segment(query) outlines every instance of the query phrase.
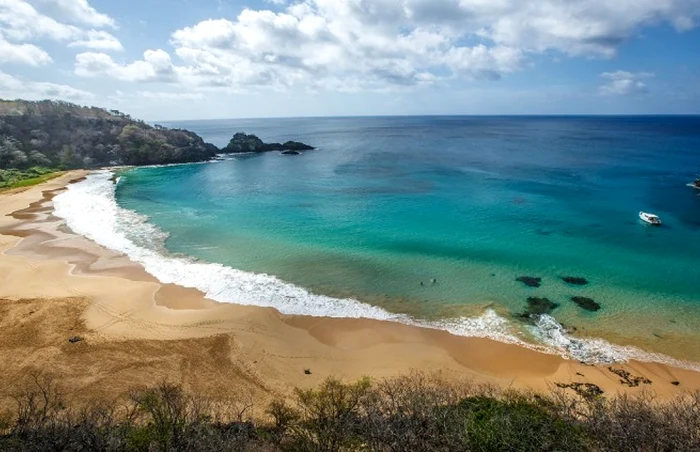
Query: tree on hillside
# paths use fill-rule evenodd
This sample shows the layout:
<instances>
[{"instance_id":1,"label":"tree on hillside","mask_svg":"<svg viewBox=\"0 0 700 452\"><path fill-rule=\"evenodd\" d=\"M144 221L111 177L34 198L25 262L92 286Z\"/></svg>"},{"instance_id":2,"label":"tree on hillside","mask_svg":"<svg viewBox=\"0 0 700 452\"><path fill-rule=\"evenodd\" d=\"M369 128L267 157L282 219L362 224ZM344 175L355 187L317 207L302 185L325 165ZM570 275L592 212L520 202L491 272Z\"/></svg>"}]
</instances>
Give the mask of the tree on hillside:
<instances>
[{"instance_id":1,"label":"tree on hillside","mask_svg":"<svg viewBox=\"0 0 700 452\"><path fill-rule=\"evenodd\" d=\"M109 111L94 107L83 107L65 102L49 101L32 102L26 101L0 101L0 167L21 169L36 166L73 168L82 167L86 168L119 164L134 165L206 161L217 153L218 149L192 132L159 126L153 127L141 121L132 120L130 116L116 110Z\"/></svg>"}]
</instances>

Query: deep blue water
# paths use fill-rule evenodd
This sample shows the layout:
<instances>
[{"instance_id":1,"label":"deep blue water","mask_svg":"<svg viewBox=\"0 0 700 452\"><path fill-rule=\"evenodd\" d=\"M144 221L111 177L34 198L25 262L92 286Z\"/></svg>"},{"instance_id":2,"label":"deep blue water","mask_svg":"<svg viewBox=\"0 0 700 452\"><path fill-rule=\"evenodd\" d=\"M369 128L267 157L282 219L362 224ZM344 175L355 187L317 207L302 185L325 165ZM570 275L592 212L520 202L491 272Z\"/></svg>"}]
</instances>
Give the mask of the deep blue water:
<instances>
[{"instance_id":1,"label":"deep blue water","mask_svg":"<svg viewBox=\"0 0 700 452\"><path fill-rule=\"evenodd\" d=\"M700 346L694 346L700 323L700 193L686 186L700 171L700 117L379 117L198 121L164 124L191 129L220 147L237 131L253 132L266 141L302 140L319 148L299 156L283 156L278 153L242 156L218 163L140 169L126 173L117 188L117 202L146 216L168 234L167 250L248 271L271 274L320 294L356 298L394 311L429 318L477 314L489 305L505 316L523 311L527 296L543 296L562 305L552 314L561 322L578 327L580 333L700 360ZM590 296L604 307L598 313L585 312L569 300L572 295ZM653 229L637 220L640 209L660 215L665 226ZM543 277L542 287L533 290L514 280L522 275ZM568 286L558 278L565 275L586 277L591 283L583 287Z\"/></svg>"}]
</instances>

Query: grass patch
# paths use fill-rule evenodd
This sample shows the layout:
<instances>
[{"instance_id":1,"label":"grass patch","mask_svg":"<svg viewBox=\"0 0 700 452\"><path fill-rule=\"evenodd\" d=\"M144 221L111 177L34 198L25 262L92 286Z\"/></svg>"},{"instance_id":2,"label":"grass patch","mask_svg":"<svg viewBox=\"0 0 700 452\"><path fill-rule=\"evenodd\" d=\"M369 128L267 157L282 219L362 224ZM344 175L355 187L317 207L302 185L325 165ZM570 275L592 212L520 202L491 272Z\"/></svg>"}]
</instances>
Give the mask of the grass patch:
<instances>
[{"instance_id":1,"label":"grass patch","mask_svg":"<svg viewBox=\"0 0 700 452\"><path fill-rule=\"evenodd\" d=\"M64 174L64 172L55 169L39 167L37 167L26 170L11 169L5 170L0 169L0 192L13 189L27 187L43 183Z\"/></svg>"}]
</instances>

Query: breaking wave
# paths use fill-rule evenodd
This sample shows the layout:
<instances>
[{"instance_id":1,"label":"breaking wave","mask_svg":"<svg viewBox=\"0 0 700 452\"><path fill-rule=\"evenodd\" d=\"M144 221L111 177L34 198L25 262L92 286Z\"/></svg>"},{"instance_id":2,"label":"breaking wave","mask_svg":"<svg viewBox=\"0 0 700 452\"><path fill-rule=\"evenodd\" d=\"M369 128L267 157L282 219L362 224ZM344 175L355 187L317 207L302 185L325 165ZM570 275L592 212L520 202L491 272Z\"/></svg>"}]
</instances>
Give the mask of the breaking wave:
<instances>
[{"instance_id":1,"label":"breaking wave","mask_svg":"<svg viewBox=\"0 0 700 452\"><path fill-rule=\"evenodd\" d=\"M600 339L582 339L571 336L552 316L542 315L531 329L532 336L540 343L533 344L508 320L489 308L481 316L428 321L390 312L354 299L343 299L314 294L303 288L281 280L271 275L246 272L216 263L203 262L191 257L176 256L168 253L163 245L168 234L149 222L147 217L119 206L115 197L116 185L109 170L93 172L84 180L68 186L66 191L54 198L55 215L63 219L72 230L103 246L127 255L160 281L200 290L210 299L220 302L273 308L284 314L339 318L362 318L397 322L408 325L443 330L458 336L489 338L589 363L614 363L633 359L671 364L676 366L700 370L700 365L677 360L663 355L645 352L637 348L618 346Z\"/></svg>"}]
</instances>

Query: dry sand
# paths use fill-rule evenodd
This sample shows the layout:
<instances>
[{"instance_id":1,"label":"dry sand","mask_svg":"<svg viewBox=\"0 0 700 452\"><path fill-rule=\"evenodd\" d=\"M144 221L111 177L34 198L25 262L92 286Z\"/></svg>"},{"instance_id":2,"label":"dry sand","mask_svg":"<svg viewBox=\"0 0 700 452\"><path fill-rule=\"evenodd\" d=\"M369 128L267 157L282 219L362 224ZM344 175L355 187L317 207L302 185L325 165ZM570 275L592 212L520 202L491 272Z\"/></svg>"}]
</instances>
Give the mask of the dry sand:
<instances>
[{"instance_id":1,"label":"dry sand","mask_svg":"<svg viewBox=\"0 0 700 452\"><path fill-rule=\"evenodd\" d=\"M606 366L592 366L486 339L455 337L448 333L382 321L285 316L272 309L221 304L205 299L199 291L159 282L124 256L71 233L52 213L52 197L71 181L86 175L76 170L39 186L0 195L0 363L0 404L8 405L19 381L34 368L53 373L65 388L77 398L116 397L133 386L154 384L162 380L181 383L189 390L217 396L253 397L262 405L271 396L289 393L294 386L309 387L330 376L351 380L367 375L376 378L405 374L413 370L440 371L445 378L471 380L506 387L547 390L557 383L586 382L598 385L609 394L650 390L665 398L683 391L700 389L700 373L659 364L636 362L615 366L648 378L654 383L636 388L625 386ZM85 339L74 345L67 340L77 334Z\"/></svg>"}]
</instances>

